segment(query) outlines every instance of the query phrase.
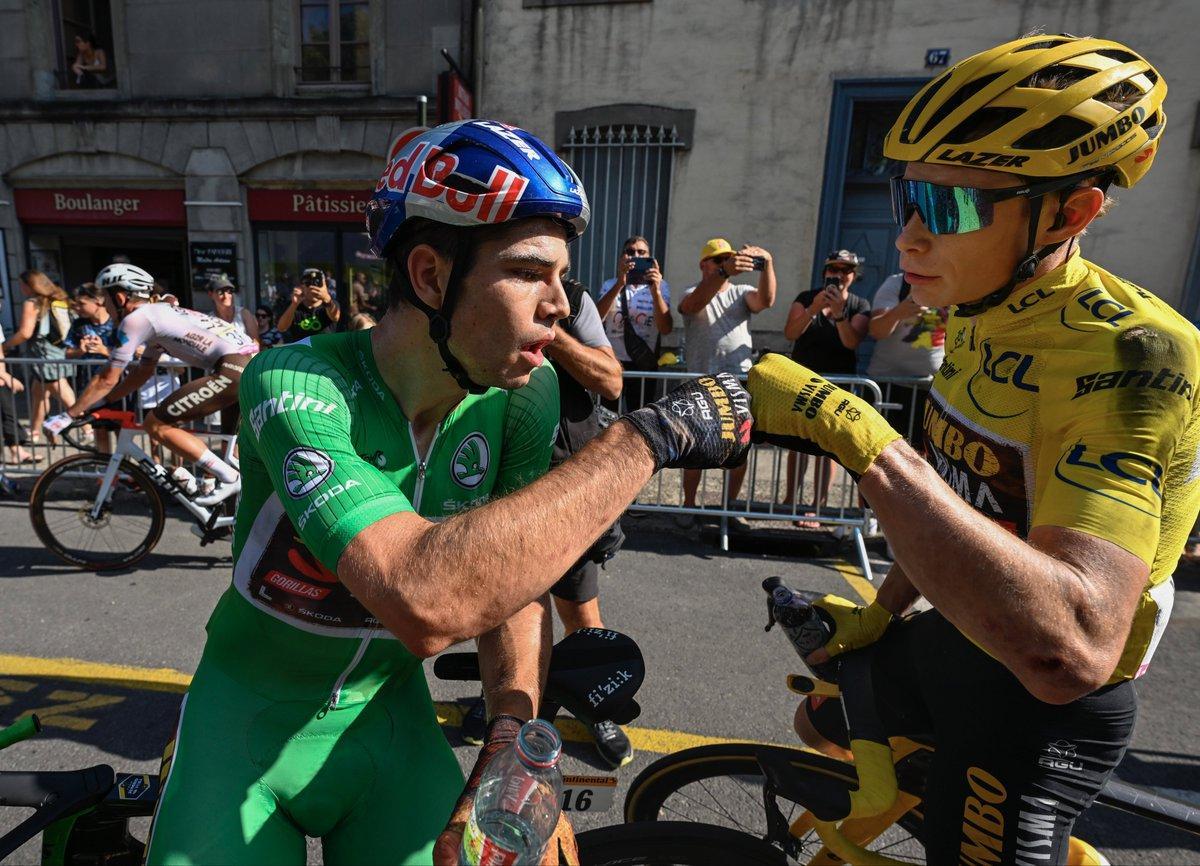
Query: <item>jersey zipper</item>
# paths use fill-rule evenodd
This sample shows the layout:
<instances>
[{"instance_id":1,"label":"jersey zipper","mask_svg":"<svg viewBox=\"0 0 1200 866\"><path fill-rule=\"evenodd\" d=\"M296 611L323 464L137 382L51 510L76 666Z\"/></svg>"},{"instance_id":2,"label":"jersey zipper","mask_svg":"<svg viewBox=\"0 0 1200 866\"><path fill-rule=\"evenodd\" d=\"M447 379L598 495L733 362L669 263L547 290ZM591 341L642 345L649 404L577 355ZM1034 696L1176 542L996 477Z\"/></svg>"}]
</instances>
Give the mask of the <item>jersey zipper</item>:
<instances>
[{"instance_id":1,"label":"jersey zipper","mask_svg":"<svg viewBox=\"0 0 1200 866\"><path fill-rule=\"evenodd\" d=\"M350 662L336 680L328 704L328 710L334 710L339 706L342 688L349 676L364 656L370 642L374 636L374 632L368 632L361 640L357 650ZM418 469L412 505L415 511L419 513L429 457L432 453L440 430L440 424L435 432L425 453L418 460ZM419 453L416 441L410 424L408 429L414 456Z\"/></svg>"}]
</instances>

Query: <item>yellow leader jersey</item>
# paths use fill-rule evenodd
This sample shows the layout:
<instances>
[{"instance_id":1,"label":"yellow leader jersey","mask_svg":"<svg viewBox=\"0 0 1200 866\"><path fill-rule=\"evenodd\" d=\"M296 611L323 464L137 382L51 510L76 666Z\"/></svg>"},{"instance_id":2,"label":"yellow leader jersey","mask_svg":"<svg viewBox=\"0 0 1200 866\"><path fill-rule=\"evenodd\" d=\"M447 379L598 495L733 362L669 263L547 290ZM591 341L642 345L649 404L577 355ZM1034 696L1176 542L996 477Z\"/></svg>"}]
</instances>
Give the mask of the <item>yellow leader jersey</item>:
<instances>
[{"instance_id":1,"label":"yellow leader jersey","mask_svg":"<svg viewBox=\"0 0 1200 866\"><path fill-rule=\"evenodd\" d=\"M1142 559L1151 568L1124 651L1110 683L1144 674L1168 619L1174 599L1173 572L1200 507L1200 408L1196 388L1200 373L1200 332L1158 297L1107 272L1076 254L1060 267L1014 293L1006 302L972 318L951 318L947 325L945 360L935 378L923 417L925 456L964 501L1024 539L1035 526L1063 526L1108 540Z\"/></svg>"}]
</instances>

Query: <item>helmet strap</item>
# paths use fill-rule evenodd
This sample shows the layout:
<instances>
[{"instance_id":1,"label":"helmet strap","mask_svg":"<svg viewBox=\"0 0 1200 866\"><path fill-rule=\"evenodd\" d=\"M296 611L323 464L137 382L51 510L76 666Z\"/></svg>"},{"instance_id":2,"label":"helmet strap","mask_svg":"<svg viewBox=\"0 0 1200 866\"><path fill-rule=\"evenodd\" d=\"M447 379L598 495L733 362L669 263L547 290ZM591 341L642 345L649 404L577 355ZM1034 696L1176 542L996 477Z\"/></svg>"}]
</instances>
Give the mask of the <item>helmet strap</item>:
<instances>
[{"instance_id":1,"label":"helmet strap","mask_svg":"<svg viewBox=\"0 0 1200 866\"><path fill-rule=\"evenodd\" d=\"M451 334L451 323L462 281L466 274L471 241L465 234L456 240L452 268L443 296L441 308L436 310L419 298L410 281L405 280L400 288L402 297L423 313L429 320L429 335L437 347L447 373L451 375L460 387L472 394L483 394L489 389L473 381L462 364L453 353L448 345ZM400 279L397 273L392 279Z\"/></svg>"},{"instance_id":2,"label":"helmet strap","mask_svg":"<svg viewBox=\"0 0 1200 866\"><path fill-rule=\"evenodd\" d=\"M1012 292L1019 283L1032 279L1040 263L1060 248L1066 241L1060 241L1037 249L1036 244L1043 195L1029 198L1031 212L1029 220L1026 254L1016 266L1010 279L1000 288L977 301L956 305L953 315L965 317L978 315L1002 303ZM1061 227L1065 222L1063 208L1068 196L1075 186L1063 188L1059 193L1059 206L1052 225L1053 230Z\"/></svg>"}]
</instances>

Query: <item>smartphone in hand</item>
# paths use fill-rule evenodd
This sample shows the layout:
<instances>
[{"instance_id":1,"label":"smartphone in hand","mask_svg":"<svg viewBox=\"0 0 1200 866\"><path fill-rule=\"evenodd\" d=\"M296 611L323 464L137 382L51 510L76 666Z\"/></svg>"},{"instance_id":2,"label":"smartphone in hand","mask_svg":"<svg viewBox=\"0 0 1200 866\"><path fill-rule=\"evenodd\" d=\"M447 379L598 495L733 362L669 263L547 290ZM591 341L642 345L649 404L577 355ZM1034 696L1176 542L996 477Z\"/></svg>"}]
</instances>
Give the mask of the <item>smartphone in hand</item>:
<instances>
[{"instance_id":1,"label":"smartphone in hand","mask_svg":"<svg viewBox=\"0 0 1200 866\"><path fill-rule=\"evenodd\" d=\"M627 279L633 281L644 279L646 272L655 267L655 260L651 257L635 257L633 260L633 267L628 273Z\"/></svg>"}]
</instances>

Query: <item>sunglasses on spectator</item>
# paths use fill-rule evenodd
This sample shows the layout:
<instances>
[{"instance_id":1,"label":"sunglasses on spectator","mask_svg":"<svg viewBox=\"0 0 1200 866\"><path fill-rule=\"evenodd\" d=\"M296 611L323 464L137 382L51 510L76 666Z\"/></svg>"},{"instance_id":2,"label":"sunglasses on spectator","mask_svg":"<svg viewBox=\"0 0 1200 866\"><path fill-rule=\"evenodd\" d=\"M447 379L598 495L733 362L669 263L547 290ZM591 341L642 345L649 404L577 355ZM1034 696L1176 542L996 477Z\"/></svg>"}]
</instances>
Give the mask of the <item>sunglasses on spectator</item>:
<instances>
[{"instance_id":1,"label":"sunglasses on spectator","mask_svg":"<svg viewBox=\"0 0 1200 866\"><path fill-rule=\"evenodd\" d=\"M980 230L991 225L994 219L994 203L1021 197L1033 197L1074 186L1081 180L1096 173L1090 172L1062 178L997 189L984 189L966 186L948 186L896 176L890 179L893 219L902 230L915 211L932 234L964 234Z\"/></svg>"},{"instance_id":2,"label":"sunglasses on spectator","mask_svg":"<svg viewBox=\"0 0 1200 866\"><path fill-rule=\"evenodd\" d=\"M712 257L710 260L719 265L722 265L733 258L732 254L727 253L721 255Z\"/></svg>"},{"instance_id":3,"label":"sunglasses on spectator","mask_svg":"<svg viewBox=\"0 0 1200 866\"><path fill-rule=\"evenodd\" d=\"M852 267L839 265L826 265L824 271L843 275L852 273L856 270Z\"/></svg>"}]
</instances>

